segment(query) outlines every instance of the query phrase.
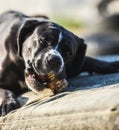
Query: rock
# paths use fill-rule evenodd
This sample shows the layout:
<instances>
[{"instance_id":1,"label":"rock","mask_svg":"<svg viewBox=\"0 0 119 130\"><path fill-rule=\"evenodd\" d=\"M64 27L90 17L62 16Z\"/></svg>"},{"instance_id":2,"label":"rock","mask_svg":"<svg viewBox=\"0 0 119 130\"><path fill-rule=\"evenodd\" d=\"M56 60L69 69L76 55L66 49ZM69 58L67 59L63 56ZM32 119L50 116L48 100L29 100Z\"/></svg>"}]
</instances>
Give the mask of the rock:
<instances>
[{"instance_id":1,"label":"rock","mask_svg":"<svg viewBox=\"0 0 119 130\"><path fill-rule=\"evenodd\" d=\"M74 78L70 80L70 86L66 91L59 94L53 96L49 94L50 93L46 91L44 97L43 95L40 97L31 92L26 93L24 97L31 97L28 99L32 101L27 100L27 104L20 108L20 109L13 111L7 115L3 117L0 118L0 127L2 130L17 129L40 130L51 130L55 129L59 130L63 129L64 130L113 130L119 130L119 74L111 74L109 75L103 75L87 76L89 75L79 76ZM22 95L23 99L24 95Z\"/></svg>"}]
</instances>

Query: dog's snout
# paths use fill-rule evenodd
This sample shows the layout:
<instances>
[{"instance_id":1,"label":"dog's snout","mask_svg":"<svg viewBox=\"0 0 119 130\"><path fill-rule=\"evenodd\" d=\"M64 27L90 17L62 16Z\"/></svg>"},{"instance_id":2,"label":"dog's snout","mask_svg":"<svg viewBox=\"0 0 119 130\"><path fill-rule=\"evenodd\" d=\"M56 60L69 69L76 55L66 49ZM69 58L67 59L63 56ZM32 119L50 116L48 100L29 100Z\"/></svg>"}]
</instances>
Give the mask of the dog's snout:
<instances>
[{"instance_id":1,"label":"dog's snout","mask_svg":"<svg viewBox=\"0 0 119 130\"><path fill-rule=\"evenodd\" d=\"M59 56L55 55L49 55L47 58L47 63L51 66L55 66L53 67L60 65L61 65L61 60Z\"/></svg>"},{"instance_id":2,"label":"dog's snout","mask_svg":"<svg viewBox=\"0 0 119 130\"><path fill-rule=\"evenodd\" d=\"M57 74L61 73L64 69L64 62L62 57L59 52L56 51L52 49L48 51L44 50L46 51L45 53L41 53L41 55L37 55L37 56L34 60L33 66L35 69L36 70L41 73L48 73L52 71Z\"/></svg>"}]
</instances>

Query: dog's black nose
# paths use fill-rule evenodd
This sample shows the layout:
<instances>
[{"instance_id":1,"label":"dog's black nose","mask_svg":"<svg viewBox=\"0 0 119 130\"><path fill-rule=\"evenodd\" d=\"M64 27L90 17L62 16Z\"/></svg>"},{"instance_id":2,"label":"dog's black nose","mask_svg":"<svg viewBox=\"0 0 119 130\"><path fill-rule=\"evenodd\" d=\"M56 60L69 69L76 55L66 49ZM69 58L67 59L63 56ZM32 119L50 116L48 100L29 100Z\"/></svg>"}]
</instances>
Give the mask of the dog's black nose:
<instances>
[{"instance_id":1,"label":"dog's black nose","mask_svg":"<svg viewBox=\"0 0 119 130\"><path fill-rule=\"evenodd\" d=\"M61 65L61 58L59 56L55 55L49 55L47 58L47 62L50 66L55 67L57 67Z\"/></svg>"}]
</instances>

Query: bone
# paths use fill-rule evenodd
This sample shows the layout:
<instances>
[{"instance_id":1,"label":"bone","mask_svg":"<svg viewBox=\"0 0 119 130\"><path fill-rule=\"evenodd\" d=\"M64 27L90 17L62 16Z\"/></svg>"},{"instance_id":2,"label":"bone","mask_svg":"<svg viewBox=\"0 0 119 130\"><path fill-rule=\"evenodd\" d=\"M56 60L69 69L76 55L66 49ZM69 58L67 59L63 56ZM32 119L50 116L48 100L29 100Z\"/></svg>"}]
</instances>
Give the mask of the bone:
<instances>
[{"instance_id":1,"label":"bone","mask_svg":"<svg viewBox=\"0 0 119 130\"><path fill-rule=\"evenodd\" d=\"M68 85L68 83L66 79L59 79L58 76L57 78L53 72L49 72L51 73L48 73L48 81L49 79L48 84L48 88L50 88L54 94L56 94L63 91Z\"/></svg>"}]
</instances>

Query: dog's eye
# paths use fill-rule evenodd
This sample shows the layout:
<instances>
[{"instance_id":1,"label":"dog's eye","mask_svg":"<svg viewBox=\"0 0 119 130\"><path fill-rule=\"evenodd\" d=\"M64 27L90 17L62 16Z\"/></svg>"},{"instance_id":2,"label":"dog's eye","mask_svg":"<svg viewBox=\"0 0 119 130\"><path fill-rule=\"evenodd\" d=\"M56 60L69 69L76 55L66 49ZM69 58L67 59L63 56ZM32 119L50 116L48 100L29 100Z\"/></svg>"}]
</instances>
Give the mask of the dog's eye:
<instances>
[{"instance_id":1,"label":"dog's eye","mask_svg":"<svg viewBox=\"0 0 119 130\"><path fill-rule=\"evenodd\" d=\"M71 52L69 51L65 51L64 54L66 56L70 56L71 54Z\"/></svg>"},{"instance_id":2,"label":"dog's eye","mask_svg":"<svg viewBox=\"0 0 119 130\"><path fill-rule=\"evenodd\" d=\"M67 50L68 51L64 50L62 53L62 56L67 57L71 56L71 52Z\"/></svg>"},{"instance_id":3,"label":"dog's eye","mask_svg":"<svg viewBox=\"0 0 119 130\"><path fill-rule=\"evenodd\" d=\"M48 42L48 46L51 46L51 42Z\"/></svg>"},{"instance_id":4,"label":"dog's eye","mask_svg":"<svg viewBox=\"0 0 119 130\"><path fill-rule=\"evenodd\" d=\"M47 42L43 39L39 39L40 46L42 47L46 47L47 46Z\"/></svg>"},{"instance_id":5,"label":"dog's eye","mask_svg":"<svg viewBox=\"0 0 119 130\"><path fill-rule=\"evenodd\" d=\"M47 43L45 42L41 42L41 47L46 47L47 45Z\"/></svg>"},{"instance_id":6,"label":"dog's eye","mask_svg":"<svg viewBox=\"0 0 119 130\"><path fill-rule=\"evenodd\" d=\"M68 51L64 53L67 55L71 55L72 54Z\"/></svg>"},{"instance_id":7,"label":"dog's eye","mask_svg":"<svg viewBox=\"0 0 119 130\"><path fill-rule=\"evenodd\" d=\"M71 49L67 46L66 46L62 49L63 51L63 55L68 56L72 55L71 54Z\"/></svg>"}]
</instances>

